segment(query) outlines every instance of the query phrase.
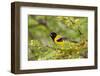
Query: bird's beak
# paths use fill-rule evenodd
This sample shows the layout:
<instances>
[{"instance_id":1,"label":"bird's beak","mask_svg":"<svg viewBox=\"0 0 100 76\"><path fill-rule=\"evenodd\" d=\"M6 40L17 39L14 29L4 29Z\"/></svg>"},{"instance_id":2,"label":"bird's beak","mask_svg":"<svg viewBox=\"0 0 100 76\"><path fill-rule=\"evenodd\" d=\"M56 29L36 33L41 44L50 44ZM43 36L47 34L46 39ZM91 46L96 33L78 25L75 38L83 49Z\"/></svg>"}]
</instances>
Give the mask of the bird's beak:
<instances>
[{"instance_id":1,"label":"bird's beak","mask_svg":"<svg viewBox=\"0 0 100 76\"><path fill-rule=\"evenodd\" d=\"M48 35L52 37L52 34L51 33Z\"/></svg>"}]
</instances>

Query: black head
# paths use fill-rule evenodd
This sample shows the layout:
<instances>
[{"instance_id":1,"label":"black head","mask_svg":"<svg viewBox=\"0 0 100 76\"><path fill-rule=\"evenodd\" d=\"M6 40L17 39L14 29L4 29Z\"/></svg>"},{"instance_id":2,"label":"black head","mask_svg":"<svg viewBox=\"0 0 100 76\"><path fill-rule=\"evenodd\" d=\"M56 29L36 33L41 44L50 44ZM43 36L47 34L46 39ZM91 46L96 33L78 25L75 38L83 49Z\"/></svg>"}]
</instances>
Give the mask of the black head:
<instances>
[{"instance_id":1,"label":"black head","mask_svg":"<svg viewBox=\"0 0 100 76\"><path fill-rule=\"evenodd\" d=\"M50 35L50 36L54 41L54 37L55 38L57 34L55 32L51 32Z\"/></svg>"}]
</instances>

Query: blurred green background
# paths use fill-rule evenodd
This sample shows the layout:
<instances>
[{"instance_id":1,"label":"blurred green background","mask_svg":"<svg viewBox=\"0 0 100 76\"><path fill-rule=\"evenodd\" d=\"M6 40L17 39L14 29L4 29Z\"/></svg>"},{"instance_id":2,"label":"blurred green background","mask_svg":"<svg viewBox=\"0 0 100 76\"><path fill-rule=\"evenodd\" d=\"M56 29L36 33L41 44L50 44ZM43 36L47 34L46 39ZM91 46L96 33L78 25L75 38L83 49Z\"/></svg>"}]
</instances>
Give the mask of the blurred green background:
<instances>
[{"instance_id":1,"label":"blurred green background","mask_svg":"<svg viewBox=\"0 0 100 76\"><path fill-rule=\"evenodd\" d=\"M88 50L87 44L88 40L87 41L88 33L88 19L87 17L83 17L67 16L50 16L34 15L29 15L28 18L28 60L49 60L66 59L70 59L83 58L87 58ZM53 42L50 36L49 37L50 32L55 32L60 35L64 37L66 37L71 40L78 42L76 43L70 41L66 41L66 43L64 49L60 49L62 48L60 47Z\"/></svg>"}]
</instances>

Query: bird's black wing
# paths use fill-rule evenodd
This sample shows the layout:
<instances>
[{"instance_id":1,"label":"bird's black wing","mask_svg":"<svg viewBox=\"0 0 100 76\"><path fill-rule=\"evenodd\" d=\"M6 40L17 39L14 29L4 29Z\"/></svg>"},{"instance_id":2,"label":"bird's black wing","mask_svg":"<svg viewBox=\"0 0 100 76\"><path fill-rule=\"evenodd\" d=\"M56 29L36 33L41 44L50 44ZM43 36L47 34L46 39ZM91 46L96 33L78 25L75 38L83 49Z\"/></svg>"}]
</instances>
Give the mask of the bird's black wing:
<instances>
[{"instance_id":1,"label":"bird's black wing","mask_svg":"<svg viewBox=\"0 0 100 76\"><path fill-rule=\"evenodd\" d=\"M71 42L78 43L78 41L73 40L66 37L62 37L60 38L56 41L61 42L64 40L65 42L66 40Z\"/></svg>"},{"instance_id":2,"label":"bird's black wing","mask_svg":"<svg viewBox=\"0 0 100 76\"><path fill-rule=\"evenodd\" d=\"M57 38L57 42L62 42L63 40L63 38L59 38L58 40Z\"/></svg>"}]
</instances>

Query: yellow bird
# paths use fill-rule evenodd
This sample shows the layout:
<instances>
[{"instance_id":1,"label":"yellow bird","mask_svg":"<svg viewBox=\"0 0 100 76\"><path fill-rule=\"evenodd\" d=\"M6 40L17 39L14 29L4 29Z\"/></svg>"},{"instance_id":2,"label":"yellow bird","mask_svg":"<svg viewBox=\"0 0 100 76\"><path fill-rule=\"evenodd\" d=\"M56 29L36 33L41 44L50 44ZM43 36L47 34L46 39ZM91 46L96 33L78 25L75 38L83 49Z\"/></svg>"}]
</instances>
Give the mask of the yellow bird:
<instances>
[{"instance_id":1,"label":"yellow bird","mask_svg":"<svg viewBox=\"0 0 100 76\"><path fill-rule=\"evenodd\" d=\"M60 45L63 49L64 45L64 40L62 36L56 34L55 32L51 32L50 35L50 36L54 42L55 44Z\"/></svg>"}]
</instances>

